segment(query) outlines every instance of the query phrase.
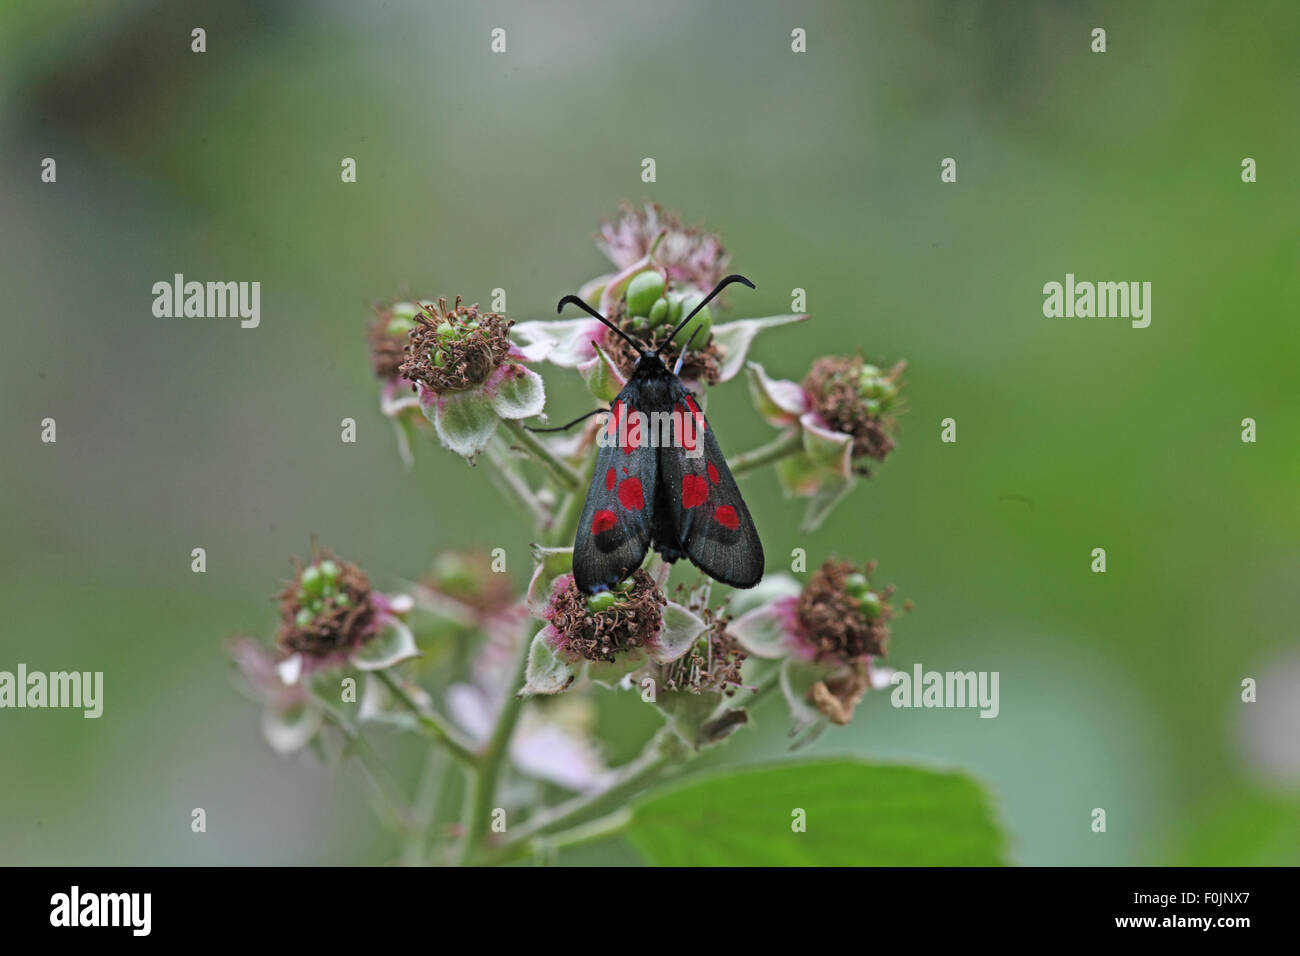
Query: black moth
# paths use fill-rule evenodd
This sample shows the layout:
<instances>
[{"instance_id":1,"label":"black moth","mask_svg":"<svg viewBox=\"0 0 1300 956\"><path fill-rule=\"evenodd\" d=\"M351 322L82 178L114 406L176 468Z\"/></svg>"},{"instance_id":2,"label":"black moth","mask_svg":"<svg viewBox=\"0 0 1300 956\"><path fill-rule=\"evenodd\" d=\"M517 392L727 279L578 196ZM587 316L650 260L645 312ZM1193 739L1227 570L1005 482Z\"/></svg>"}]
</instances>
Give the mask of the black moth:
<instances>
[{"instance_id":1,"label":"black moth","mask_svg":"<svg viewBox=\"0 0 1300 956\"><path fill-rule=\"evenodd\" d=\"M603 429L595 472L577 528L572 565L577 586L587 594L611 588L640 567L650 546L668 563L685 557L712 578L738 588L752 588L761 578L764 565L763 549L751 517L714 436L695 399L678 378L682 360L671 372L658 354L701 308L733 281L755 288L741 275L729 275L673 329L668 339L652 352L644 348L575 295L563 297L556 311L572 302L612 329L641 354L633 373L608 410L610 416Z\"/></svg>"}]
</instances>

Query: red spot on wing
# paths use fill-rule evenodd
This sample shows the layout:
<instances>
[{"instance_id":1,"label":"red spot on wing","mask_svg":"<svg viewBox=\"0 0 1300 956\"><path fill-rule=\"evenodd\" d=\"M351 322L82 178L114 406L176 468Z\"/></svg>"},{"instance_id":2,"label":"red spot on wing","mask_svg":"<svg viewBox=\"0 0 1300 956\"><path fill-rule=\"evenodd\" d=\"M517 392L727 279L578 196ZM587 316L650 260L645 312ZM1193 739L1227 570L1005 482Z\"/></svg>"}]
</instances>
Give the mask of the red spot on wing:
<instances>
[{"instance_id":1,"label":"red spot on wing","mask_svg":"<svg viewBox=\"0 0 1300 956\"><path fill-rule=\"evenodd\" d=\"M686 402L692 414L699 417L695 421L698 421L699 428L702 432L708 428L699 409L692 396L687 395Z\"/></svg>"},{"instance_id":2,"label":"red spot on wing","mask_svg":"<svg viewBox=\"0 0 1300 956\"><path fill-rule=\"evenodd\" d=\"M739 527L739 518L737 513L733 507L729 505L721 505L714 511L714 518L717 522L725 527L733 530Z\"/></svg>"},{"instance_id":3,"label":"red spot on wing","mask_svg":"<svg viewBox=\"0 0 1300 956\"><path fill-rule=\"evenodd\" d=\"M602 509L595 512L592 521L592 534L599 534L612 528L617 522L616 515L611 511Z\"/></svg>"},{"instance_id":4,"label":"red spot on wing","mask_svg":"<svg viewBox=\"0 0 1300 956\"><path fill-rule=\"evenodd\" d=\"M624 430L624 440L622 448L625 454L630 454L639 447L642 442L642 426L643 416L632 414L636 411L629 406L627 420Z\"/></svg>"},{"instance_id":5,"label":"red spot on wing","mask_svg":"<svg viewBox=\"0 0 1300 956\"><path fill-rule=\"evenodd\" d=\"M688 474L683 477L682 486L682 506L687 509L696 507L706 502L708 495L708 485L703 477L692 474Z\"/></svg>"},{"instance_id":6,"label":"red spot on wing","mask_svg":"<svg viewBox=\"0 0 1300 956\"><path fill-rule=\"evenodd\" d=\"M605 484L606 490L613 490L617 478L615 469L612 467L608 469L605 478Z\"/></svg>"},{"instance_id":7,"label":"red spot on wing","mask_svg":"<svg viewBox=\"0 0 1300 956\"><path fill-rule=\"evenodd\" d=\"M713 484L717 484L719 481L719 474L716 468L712 463L707 463L707 471L709 479Z\"/></svg>"},{"instance_id":8,"label":"red spot on wing","mask_svg":"<svg viewBox=\"0 0 1300 956\"><path fill-rule=\"evenodd\" d=\"M643 488L639 478L631 477L620 482L618 488L618 495L621 505L628 510L641 510L644 506Z\"/></svg>"}]
</instances>

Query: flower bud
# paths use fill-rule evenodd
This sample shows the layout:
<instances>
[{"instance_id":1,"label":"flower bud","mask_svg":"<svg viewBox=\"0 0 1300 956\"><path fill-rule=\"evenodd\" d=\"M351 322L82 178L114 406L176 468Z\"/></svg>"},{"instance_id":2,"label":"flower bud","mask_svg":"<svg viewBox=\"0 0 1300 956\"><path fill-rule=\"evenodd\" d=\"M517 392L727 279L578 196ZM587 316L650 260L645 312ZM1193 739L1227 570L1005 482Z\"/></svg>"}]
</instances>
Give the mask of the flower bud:
<instances>
[{"instance_id":1,"label":"flower bud","mask_svg":"<svg viewBox=\"0 0 1300 956\"><path fill-rule=\"evenodd\" d=\"M665 287L664 278L657 270L651 269L635 275L627 285L626 298L628 314L632 316L648 317L655 303L663 294Z\"/></svg>"}]
</instances>

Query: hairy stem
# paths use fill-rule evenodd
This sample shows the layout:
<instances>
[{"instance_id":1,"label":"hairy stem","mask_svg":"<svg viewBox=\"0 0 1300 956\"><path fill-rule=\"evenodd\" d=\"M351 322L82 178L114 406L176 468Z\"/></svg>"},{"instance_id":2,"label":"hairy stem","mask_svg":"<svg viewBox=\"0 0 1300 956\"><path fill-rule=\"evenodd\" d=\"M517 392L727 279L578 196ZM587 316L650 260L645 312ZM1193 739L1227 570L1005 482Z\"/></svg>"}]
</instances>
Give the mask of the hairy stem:
<instances>
[{"instance_id":1,"label":"hairy stem","mask_svg":"<svg viewBox=\"0 0 1300 956\"><path fill-rule=\"evenodd\" d=\"M480 759L472 743L441 715L419 705L399 680L386 670L373 672L402 705L415 717L422 732L441 745L457 760L471 766L477 765Z\"/></svg>"},{"instance_id":2,"label":"hairy stem","mask_svg":"<svg viewBox=\"0 0 1300 956\"><path fill-rule=\"evenodd\" d=\"M518 503L527 515L534 528L538 530L544 529L552 519L548 510L537 497L513 463L499 445L498 440L495 436L486 449L489 461L495 466L495 470L489 470L490 477L505 497Z\"/></svg>"},{"instance_id":3,"label":"hairy stem","mask_svg":"<svg viewBox=\"0 0 1300 956\"><path fill-rule=\"evenodd\" d=\"M797 428L783 434L771 442L729 459L728 465L733 475L739 475L787 457L802 448L802 437Z\"/></svg>"},{"instance_id":4,"label":"hairy stem","mask_svg":"<svg viewBox=\"0 0 1300 956\"><path fill-rule=\"evenodd\" d=\"M507 756L510 741L526 699L515 693L524 684L531 642L524 640L521 644L512 679L506 685L506 697L490 738L479 760L467 804L466 833L461 849L460 861L462 865L475 862L487 835L502 766Z\"/></svg>"},{"instance_id":5,"label":"hairy stem","mask_svg":"<svg viewBox=\"0 0 1300 956\"><path fill-rule=\"evenodd\" d=\"M665 727L658 732L638 757L619 769L611 783L599 792L581 795L536 815L520 828L488 858L490 862L500 863L528 855L537 849L546 835L579 827L600 816L609 813L694 755L673 732Z\"/></svg>"},{"instance_id":6,"label":"hairy stem","mask_svg":"<svg viewBox=\"0 0 1300 956\"><path fill-rule=\"evenodd\" d=\"M573 468L556 456L537 438L517 421L503 418L501 423L511 434L515 442L535 459L567 491L576 491L581 483L581 478Z\"/></svg>"}]
</instances>

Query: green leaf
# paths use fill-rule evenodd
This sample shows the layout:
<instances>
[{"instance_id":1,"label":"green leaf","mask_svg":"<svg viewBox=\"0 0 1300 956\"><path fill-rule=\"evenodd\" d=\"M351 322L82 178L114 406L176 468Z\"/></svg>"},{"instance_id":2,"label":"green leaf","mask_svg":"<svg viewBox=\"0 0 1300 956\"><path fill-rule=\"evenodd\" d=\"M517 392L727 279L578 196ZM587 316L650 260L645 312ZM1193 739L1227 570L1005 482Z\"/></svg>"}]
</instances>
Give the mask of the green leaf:
<instances>
[{"instance_id":1,"label":"green leaf","mask_svg":"<svg viewBox=\"0 0 1300 956\"><path fill-rule=\"evenodd\" d=\"M626 836L651 863L667 866L796 866L1001 865L1004 860L1004 837L994 821L984 789L964 775L903 766L879 766L846 758L771 766L703 778L654 794L637 804ZM806 822L806 832L795 832L794 825L801 809Z\"/></svg>"}]
</instances>

